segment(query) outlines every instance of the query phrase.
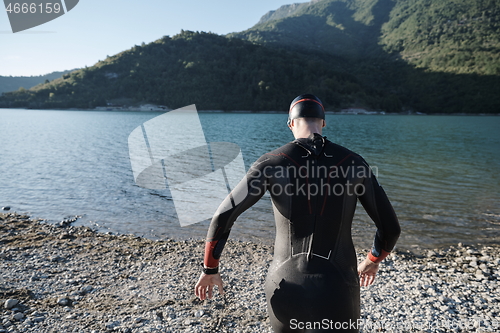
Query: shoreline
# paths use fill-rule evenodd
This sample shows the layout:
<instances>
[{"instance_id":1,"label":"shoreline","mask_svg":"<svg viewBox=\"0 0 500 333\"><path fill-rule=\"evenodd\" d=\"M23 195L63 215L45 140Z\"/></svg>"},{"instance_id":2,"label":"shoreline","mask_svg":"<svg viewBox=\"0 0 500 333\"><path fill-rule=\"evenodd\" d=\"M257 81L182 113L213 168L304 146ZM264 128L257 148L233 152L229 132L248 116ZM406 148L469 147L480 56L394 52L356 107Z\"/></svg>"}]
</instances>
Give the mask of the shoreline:
<instances>
[{"instance_id":1,"label":"shoreline","mask_svg":"<svg viewBox=\"0 0 500 333\"><path fill-rule=\"evenodd\" d=\"M69 215L65 218L61 220L50 220L36 216L28 212L21 212L13 211L14 214L25 216L32 220L40 221L43 224L51 225L56 227L62 224L73 227L80 228L88 228L98 234L102 234L118 236L132 236L156 242L168 241L185 242L189 242L204 241L209 225L206 225L206 228L201 235L182 235L166 236L162 234L154 233L127 231L116 230L111 227L107 227L106 223L91 221L81 221L82 216L74 215ZM410 254L420 258L426 255L429 250L435 251L446 250L457 247L478 248L489 247L497 245L495 242L475 241L448 241L439 245L423 243L421 244L402 244L402 236L395 246L394 251ZM236 242L256 244L260 246L273 247L275 240L275 234L265 238L256 236L250 237L246 235L240 235L234 229L228 239ZM357 237L353 233L352 237L356 252L366 252L372 245L372 237L375 231L375 228L372 234L368 234L368 240ZM0 216L3 214L9 214L9 211L4 211L0 210Z\"/></svg>"},{"instance_id":2,"label":"shoreline","mask_svg":"<svg viewBox=\"0 0 500 333\"><path fill-rule=\"evenodd\" d=\"M500 113L441 113L401 112L391 112L379 111L365 110L366 112L353 113L348 111L325 111L325 114L330 115L350 115L354 116L358 115L363 116L425 116L489 116L495 117L500 116ZM45 111L84 111L107 112L141 112L164 113L171 111L171 109L165 110L152 110L130 109L115 109L103 110L79 108L57 109L40 109L18 108L0 108L0 110L4 109L9 110L22 110ZM288 111L264 111L242 110L197 110L198 113L207 113L230 114L288 114Z\"/></svg>"},{"instance_id":3,"label":"shoreline","mask_svg":"<svg viewBox=\"0 0 500 333\"><path fill-rule=\"evenodd\" d=\"M271 332L263 289L266 272L272 259L272 246L250 242L229 240L221 259L221 273L225 285L226 297L218 295L212 300L201 302L194 296L193 289L200 274L204 245L204 240L169 240L155 241L131 235L115 235L97 232L89 227L58 226L31 219L27 216L14 213L0 213L0 307L0 332L58 332L73 331L93 333L108 332L205 332L210 331L233 332ZM413 329L395 330L399 332L468 332L470 329L452 330L440 326L446 321L462 325L471 323L488 332L494 331L494 321L500 322L500 247L486 246L479 248L457 245L416 254L398 249L384 261L373 286L361 289L361 317L369 325L386 325L382 330L367 328L361 332L389 331L389 324L414 325L418 322L435 323L431 330ZM20 301L10 309L4 308L8 299ZM365 253L358 251L358 261L365 257Z\"/></svg>"}]
</instances>

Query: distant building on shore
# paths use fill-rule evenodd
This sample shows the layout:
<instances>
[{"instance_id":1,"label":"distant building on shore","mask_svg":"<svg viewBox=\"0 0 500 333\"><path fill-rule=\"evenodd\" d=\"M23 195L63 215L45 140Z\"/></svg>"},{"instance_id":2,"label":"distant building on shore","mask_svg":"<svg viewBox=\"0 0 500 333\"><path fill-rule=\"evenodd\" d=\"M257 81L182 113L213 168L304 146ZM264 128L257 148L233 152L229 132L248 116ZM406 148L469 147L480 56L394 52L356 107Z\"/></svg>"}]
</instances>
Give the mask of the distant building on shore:
<instances>
[{"instance_id":1,"label":"distant building on shore","mask_svg":"<svg viewBox=\"0 0 500 333\"><path fill-rule=\"evenodd\" d=\"M344 109L340 110L340 113L343 114L363 114L367 115L380 114L385 114L385 112L373 111L369 111L365 109L359 108L347 108L349 109Z\"/></svg>"},{"instance_id":2,"label":"distant building on shore","mask_svg":"<svg viewBox=\"0 0 500 333\"><path fill-rule=\"evenodd\" d=\"M95 110L102 111L116 111L120 110L131 111L168 111L171 109L165 106L150 104L145 104L138 106L117 105L110 103L109 102L107 106L99 106L95 108Z\"/></svg>"}]
</instances>

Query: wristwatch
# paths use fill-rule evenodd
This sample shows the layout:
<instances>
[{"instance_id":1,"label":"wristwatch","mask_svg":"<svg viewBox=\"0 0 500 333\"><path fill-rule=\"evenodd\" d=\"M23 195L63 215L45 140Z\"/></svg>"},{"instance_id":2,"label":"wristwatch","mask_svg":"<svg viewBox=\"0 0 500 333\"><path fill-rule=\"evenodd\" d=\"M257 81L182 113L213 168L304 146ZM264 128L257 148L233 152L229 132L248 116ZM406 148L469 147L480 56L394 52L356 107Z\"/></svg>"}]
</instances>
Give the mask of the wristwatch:
<instances>
[{"instance_id":1,"label":"wristwatch","mask_svg":"<svg viewBox=\"0 0 500 333\"><path fill-rule=\"evenodd\" d=\"M203 270L204 274L210 275L217 274L219 270L219 267L211 268L207 268L203 266Z\"/></svg>"}]
</instances>

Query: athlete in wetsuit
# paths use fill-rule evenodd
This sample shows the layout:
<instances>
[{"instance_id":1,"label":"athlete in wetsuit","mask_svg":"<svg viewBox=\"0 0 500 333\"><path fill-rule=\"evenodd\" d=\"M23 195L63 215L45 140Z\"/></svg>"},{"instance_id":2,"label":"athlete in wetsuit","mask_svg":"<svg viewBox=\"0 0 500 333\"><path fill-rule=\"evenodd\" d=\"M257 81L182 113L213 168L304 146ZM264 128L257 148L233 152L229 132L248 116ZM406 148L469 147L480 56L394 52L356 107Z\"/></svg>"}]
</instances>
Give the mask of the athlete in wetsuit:
<instances>
[{"instance_id":1,"label":"athlete in wetsuit","mask_svg":"<svg viewBox=\"0 0 500 333\"><path fill-rule=\"evenodd\" d=\"M223 202L212 219L207 238L204 262L205 268L195 288L195 292L200 299L211 298L214 284L222 291L222 281L218 272L219 259L233 223L239 215L258 201L267 190L271 194L276 224L276 236L273 260L266 280L265 289L271 323L275 332L302 332L331 331L358 332L357 320L360 316L360 285L367 286L373 282L379 264L393 248L399 236L400 228L396 215L384 191L362 157L345 148L331 142L319 134L325 125L323 104L315 95L301 95L291 103L288 125L297 139L259 158L251 167L246 176ZM358 198L377 227L374 243L365 260L356 268L357 260L351 237L351 225Z\"/></svg>"}]
</instances>

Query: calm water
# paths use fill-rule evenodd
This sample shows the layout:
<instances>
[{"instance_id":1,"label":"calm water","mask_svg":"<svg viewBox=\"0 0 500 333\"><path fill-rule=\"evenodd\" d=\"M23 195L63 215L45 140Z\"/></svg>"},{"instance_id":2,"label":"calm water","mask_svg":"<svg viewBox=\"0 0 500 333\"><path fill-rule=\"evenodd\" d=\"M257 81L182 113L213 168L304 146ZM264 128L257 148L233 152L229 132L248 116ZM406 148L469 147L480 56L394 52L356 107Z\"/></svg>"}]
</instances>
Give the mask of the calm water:
<instances>
[{"instance_id":1,"label":"calm water","mask_svg":"<svg viewBox=\"0 0 500 333\"><path fill-rule=\"evenodd\" d=\"M73 215L83 216L76 224L97 225L99 229L162 238L204 238L208 227L208 221L181 228L168 190L146 190L135 185L129 160L127 140L133 129L160 114L138 112L44 111L1 109L0 114L0 206L11 206L13 210L56 222ZM328 126L324 133L329 139L359 153L373 166L378 168L379 179L392 201L401 223L403 232L400 243L402 247L429 247L458 243L500 243L500 117L426 116L349 116L327 115ZM241 147L247 167L262 154L293 139L285 124L286 114L231 114L201 113L200 118L208 142L227 141L236 143ZM270 243L274 237L274 225L269 197L264 197L257 205L242 215L233 227L232 238L257 239ZM369 246L376 229L361 207L357 212L353 228L353 237L357 246Z\"/></svg>"}]
</instances>

